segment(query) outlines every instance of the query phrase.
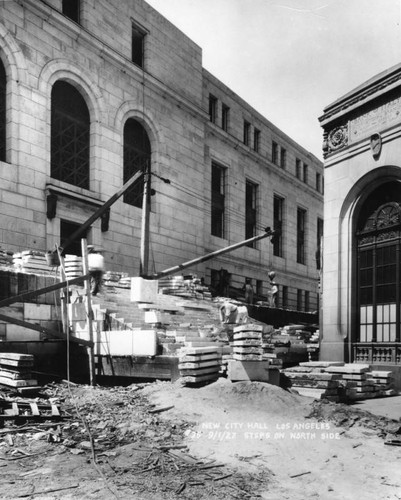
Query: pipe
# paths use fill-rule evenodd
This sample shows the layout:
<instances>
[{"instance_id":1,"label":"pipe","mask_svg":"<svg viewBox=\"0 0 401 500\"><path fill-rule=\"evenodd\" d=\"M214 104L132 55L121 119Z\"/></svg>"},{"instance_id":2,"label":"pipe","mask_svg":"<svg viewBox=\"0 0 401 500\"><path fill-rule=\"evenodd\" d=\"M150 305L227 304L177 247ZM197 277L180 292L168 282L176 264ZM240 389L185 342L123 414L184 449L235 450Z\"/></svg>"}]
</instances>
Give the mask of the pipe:
<instances>
[{"instance_id":1,"label":"pipe","mask_svg":"<svg viewBox=\"0 0 401 500\"><path fill-rule=\"evenodd\" d=\"M229 252L246 245L273 235L275 234L275 231L270 229L270 227L267 227L264 233L224 248L210 253L208 254L167 269L158 273L149 276L143 277L146 279L154 280L162 278L175 273L179 271L183 270L191 266L201 263L218 256Z\"/></svg>"}]
</instances>

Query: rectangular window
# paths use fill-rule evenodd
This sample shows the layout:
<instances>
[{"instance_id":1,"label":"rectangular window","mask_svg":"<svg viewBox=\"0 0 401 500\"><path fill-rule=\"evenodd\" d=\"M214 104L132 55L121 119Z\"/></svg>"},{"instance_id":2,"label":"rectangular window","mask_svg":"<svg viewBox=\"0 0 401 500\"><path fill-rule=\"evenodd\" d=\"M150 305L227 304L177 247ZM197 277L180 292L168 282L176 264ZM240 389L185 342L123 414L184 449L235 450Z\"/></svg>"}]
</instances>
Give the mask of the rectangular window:
<instances>
[{"instance_id":1,"label":"rectangular window","mask_svg":"<svg viewBox=\"0 0 401 500\"><path fill-rule=\"evenodd\" d=\"M297 263L305 264L305 241L306 219L306 210L299 208L297 210Z\"/></svg>"},{"instance_id":2,"label":"rectangular window","mask_svg":"<svg viewBox=\"0 0 401 500\"><path fill-rule=\"evenodd\" d=\"M262 300L263 296L263 281L261 280L256 280L256 299L257 301Z\"/></svg>"},{"instance_id":3,"label":"rectangular window","mask_svg":"<svg viewBox=\"0 0 401 500\"><path fill-rule=\"evenodd\" d=\"M251 125L248 121L244 120L243 131L243 143L248 146L249 146L250 142L250 133Z\"/></svg>"},{"instance_id":4,"label":"rectangular window","mask_svg":"<svg viewBox=\"0 0 401 500\"><path fill-rule=\"evenodd\" d=\"M221 126L223 130L227 132L229 127L229 119L230 109L227 105L223 104L222 105L222 119Z\"/></svg>"},{"instance_id":5,"label":"rectangular window","mask_svg":"<svg viewBox=\"0 0 401 500\"><path fill-rule=\"evenodd\" d=\"M282 308L287 308L288 306L288 286L284 285L282 287Z\"/></svg>"},{"instance_id":6,"label":"rectangular window","mask_svg":"<svg viewBox=\"0 0 401 500\"><path fill-rule=\"evenodd\" d=\"M212 123L216 123L217 117L217 98L215 97L211 94L209 94L209 118Z\"/></svg>"},{"instance_id":7,"label":"rectangular window","mask_svg":"<svg viewBox=\"0 0 401 500\"><path fill-rule=\"evenodd\" d=\"M303 166L303 181L304 183L308 183L308 165L304 163Z\"/></svg>"},{"instance_id":8,"label":"rectangular window","mask_svg":"<svg viewBox=\"0 0 401 500\"><path fill-rule=\"evenodd\" d=\"M302 303L303 291L299 289L297 289L297 311L301 311L303 310Z\"/></svg>"},{"instance_id":9,"label":"rectangular window","mask_svg":"<svg viewBox=\"0 0 401 500\"><path fill-rule=\"evenodd\" d=\"M310 293L309 291L305 291L304 294L304 308L305 312L308 312L310 308Z\"/></svg>"},{"instance_id":10,"label":"rectangular window","mask_svg":"<svg viewBox=\"0 0 401 500\"><path fill-rule=\"evenodd\" d=\"M257 212L256 207L257 185L249 181L246 181L245 212L245 239L249 239L256 235L256 226ZM256 248L256 243L252 242L247 245L252 248Z\"/></svg>"},{"instance_id":11,"label":"rectangular window","mask_svg":"<svg viewBox=\"0 0 401 500\"><path fill-rule=\"evenodd\" d=\"M323 230L324 224L322 219L321 218L317 218L317 238L316 245L317 249L316 252L316 265L317 269L321 269L322 253L322 246Z\"/></svg>"},{"instance_id":12,"label":"rectangular window","mask_svg":"<svg viewBox=\"0 0 401 500\"><path fill-rule=\"evenodd\" d=\"M7 83L5 69L0 59L0 161L6 161L6 87Z\"/></svg>"},{"instance_id":13,"label":"rectangular window","mask_svg":"<svg viewBox=\"0 0 401 500\"><path fill-rule=\"evenodd\" d=\"M274 235L272 242L273 242L273 254L276 256L283 257L283 240L282 236L283 228L283 214L284 200L281 196L274 195L273 205L273 209L274 225L273 227L276 232Z\"/></svg>"},{"instance_id":14,"label":"rectangular window","mask_svg":"<svg viewBox=\"0 0 401 500\"><path fill-rule=\"evenodd\" d=\"M254 139L253 148L255 152L259 152L260 148L260 138L261 134L260 130L259 130L255 128L254 131Z\"/></svg>"},{"instance_id":15,"label":"rectangular window","mask_svg":"<svg viewBox=\"0 0 401 500\"><path fill-rule=\"evenodd\" d=\"M277 165L278 165L279 157L279 149L278 145L274 140L272 143L272 162Z\"/></svg>"},{"instance_id":16,"label":"rectangular window","mask_svg":"<svg viewBox=\"0 0 401 500\"><path fill-rule=\"evenodd\" d=\"M286 166L287 152L285 148L281 148L280 159L280 167L284 169Z\"/></svg>"},{"instance_id":17,"label":"rectangular window","mask_svg":"<svg viewBox=\"0 0 401 500\"><path fill-rule=\"evenodd\" d=\"M211 210L211 234L224 239L225 211L225 168L220 166L212 162L211 198L212 205Z\"/></svg>"},{"instance_id":18,"label":"rectangular window","mask_svg":"<svg viewBox=\"0 0 401 500\"><path fill-rule=\"evenodd\" d=\"M132 62L140 67L144 66L145 32L135 24L132 24L132 51L131 56Z\"/></svg>"},{"instance_id":19,"label":"rectangular window","mask_svg":"<svg viewBox=\"0 0 401 500\"><path fill-rule=\"evenodd\" d=\"M321 175L320 173L316 173L316 190L319 192L321 192Z\"/></svg>"},{"instance_id":20,"label":"rectangular window","mask_svg":"<svg viewBox=\"0 0 401 500\"><path fill-rule=\"evenodd\" d=\"M301 160L298 158L296 158L296 177L299 179L301 179Z\"/></svg>"},{"instance_id":21,"label":"rectangular window","mask_svg":"<svg viewBox=\"0 0 401 500\"><path fill-rule=\"evenodd\" d=\"M62 11L63 15L64 15L77 23L81 22L80 21L80 0L63 0L62 3Z\"/></svg>"}]
</instances>

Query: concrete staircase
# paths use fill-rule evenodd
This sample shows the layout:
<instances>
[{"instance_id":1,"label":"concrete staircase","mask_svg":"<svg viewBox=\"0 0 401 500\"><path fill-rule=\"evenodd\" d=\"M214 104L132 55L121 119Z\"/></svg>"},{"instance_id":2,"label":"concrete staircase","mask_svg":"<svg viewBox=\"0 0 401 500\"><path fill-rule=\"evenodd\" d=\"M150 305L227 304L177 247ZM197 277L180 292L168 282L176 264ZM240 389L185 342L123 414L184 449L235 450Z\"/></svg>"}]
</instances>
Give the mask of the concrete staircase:
<instances>
[{"instance_id":1,"label":"concrete staircase","mask_svg":"<svg viewBox=\"0 0 401 500\"><path fill-rule=\"evenodd\" d=\"M104 286L100 294L92 298L93 307L95 314L95 318L103 318L105 330L123 330L158 327L171 331L175 331L177 336L183 335L187 333L211 328L215 325L220 325L218 304L206 299L178 297L171 295L158 294L156 302L151 304L142 304L131 302L130 297L131 293L130 289L121 288L113 286ZM77 287L72 290L72 302L79 300L83 295L83 288ZM152 311L155 320L162 316L163 321L152 321Z\"/></svg>"}]
</instances>

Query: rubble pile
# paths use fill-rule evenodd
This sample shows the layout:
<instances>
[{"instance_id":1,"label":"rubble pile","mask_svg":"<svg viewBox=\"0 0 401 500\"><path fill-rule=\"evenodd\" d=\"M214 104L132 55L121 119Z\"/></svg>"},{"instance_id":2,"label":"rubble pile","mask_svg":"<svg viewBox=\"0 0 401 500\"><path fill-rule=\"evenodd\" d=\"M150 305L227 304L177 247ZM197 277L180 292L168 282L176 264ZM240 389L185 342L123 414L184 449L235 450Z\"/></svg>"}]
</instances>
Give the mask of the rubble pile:
<instances>
[{"instance_id":1,"label":"rubble pile","mask_svg":"<svg viewBox=\"0 0 401 500\"><path fill-rule=\"evenodd\" d=\"M336 427L341 427L348 429L354 426L359 426L376 431L379 437L388 438L401 434L401 429L400 422L383 416L379 416L367 411L359 409L344 403L334 403L323 399L322 401L313 401L311 412L306 418L323 422L332 421Z\"/></svg>"},{"instance_id":2,"label":"rubble pile","mask_svg":"<svg viewBox=\"0 0 401 500\"><path fill-rule=\"evenodd\" d=\"M371 370L370 365L352 364L347 364L340 362L326 362L312 361L310 362L303 362L296 366L284 369L282 372L289 381L289 385L301 395L312 397L316 399L327 399L334 402L338 402L342 399L351 400L367 399L376 397L391 396L397 394L394 388L394 380L391 372L382 370Z\"/></svg>"},{"instance_id":3,"label":"rubble pile","mask_svg":"<svg viewBox=\"0 0 401 500\"><path fill-rule=\"evenodd\" d=\"M0 458L3 469L2 498L21 498L41 494L64 495L69 498L97 498L101 500L112 498L158 498L173 499L180 495L184 498L213 499L231 497L236 499L251 497L261 489L267 489L270 479L266 473L251 474L231 469L211 458L199 459L188 453L188 448L184 443L184 437L192 425L178 418L163 418L171 407L160 407L149 403L141 391L147 384L133 385L126 387L102 388L63 383L47 385L43 390L40 397L33 400L24 398L25 403L42 407L51 402L58 405L63 418L34 416L21 425L11 418L5 421L5 425L0 434ZM20 399L2 396L9 404L22 404Z\"/></svg>"}]
</instances>

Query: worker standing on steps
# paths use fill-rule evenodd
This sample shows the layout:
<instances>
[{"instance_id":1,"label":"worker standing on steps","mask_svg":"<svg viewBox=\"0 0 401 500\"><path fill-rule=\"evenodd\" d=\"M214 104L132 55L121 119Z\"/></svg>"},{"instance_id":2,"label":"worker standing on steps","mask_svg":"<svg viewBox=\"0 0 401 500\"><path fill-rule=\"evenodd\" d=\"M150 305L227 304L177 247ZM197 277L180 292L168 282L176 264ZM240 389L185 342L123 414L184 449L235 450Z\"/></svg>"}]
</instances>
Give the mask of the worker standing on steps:
<instances>
[{"instance_id":1,"label":"worker standing on steps","mask_svg":"<svg viewBox=\"0 0 401 500\"><path fill-rule=\"evenodd\" d=\"M90 286L92 295L96 296L101 289L103 273L104 273L104 258L102 254L100 249L96 249L93 245L88 245L88 270L91 277Z\"/></svg>"}]
</instances>

